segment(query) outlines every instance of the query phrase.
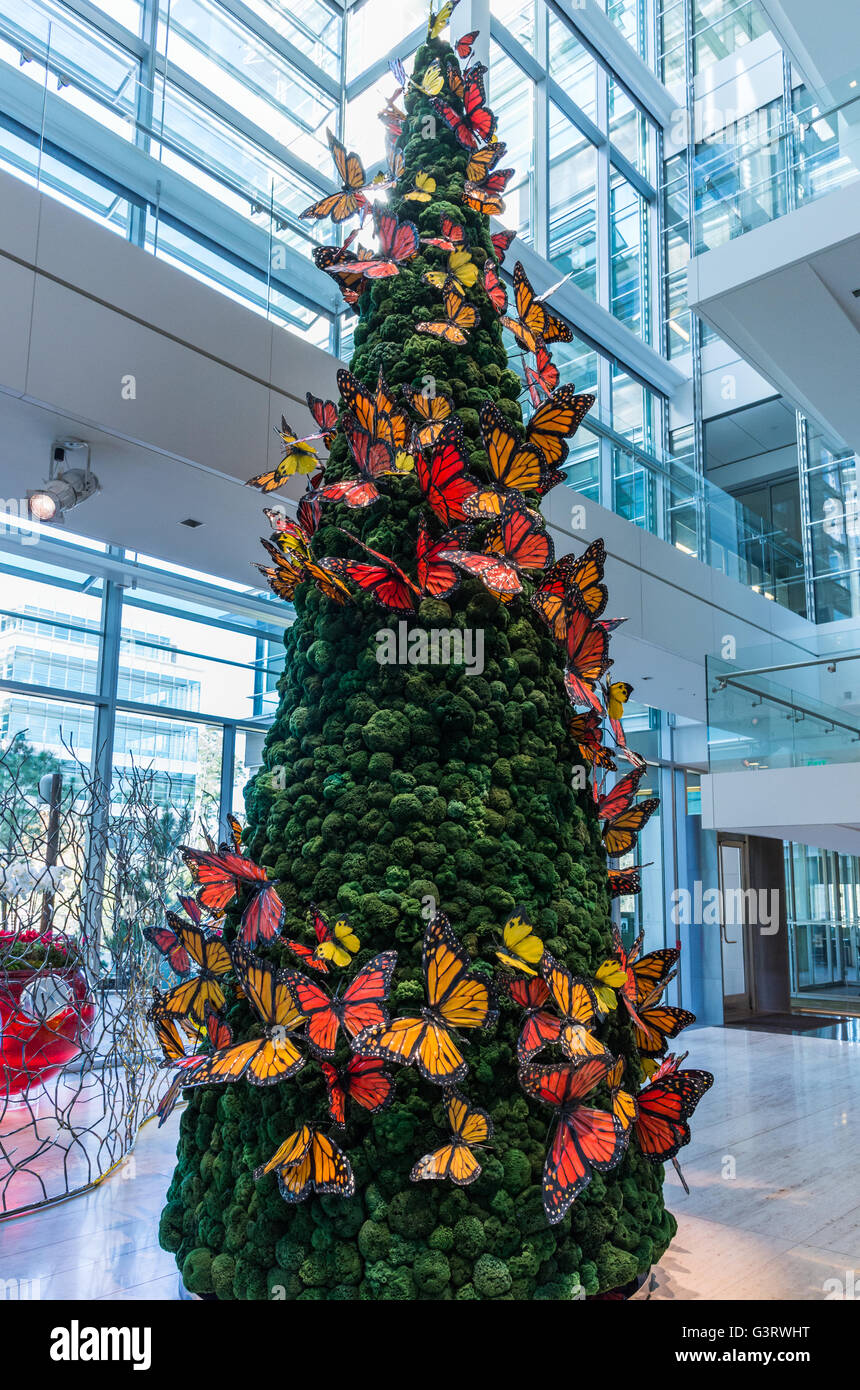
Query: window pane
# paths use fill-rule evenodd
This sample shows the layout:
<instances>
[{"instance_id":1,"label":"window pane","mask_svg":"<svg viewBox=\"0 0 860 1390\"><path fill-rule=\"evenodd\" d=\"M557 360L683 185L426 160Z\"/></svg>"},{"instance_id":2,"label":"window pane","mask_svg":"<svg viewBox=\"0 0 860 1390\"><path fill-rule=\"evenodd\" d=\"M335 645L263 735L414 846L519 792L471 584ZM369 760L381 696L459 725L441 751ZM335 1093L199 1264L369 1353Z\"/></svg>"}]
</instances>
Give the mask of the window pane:
<instances>
[{"instance_id":1,"label":"window pane","mask_svg":"<svg viewBox=\"0 0 860 1390\"><path fill-rule=\"evenodd\" d=\"M597 298L597 151L554 104L550 102L549 125L549 256L553 263L565 271L573 270L573 283L593 298Z\"/></svg>"},{"instance_id":2,"label":"window pane","mask_svg":"<svg viewBox=\"0 0 860 1390\"><path fill-rule=\"evenodd\" d=\"M427 0L400 0L396 6L391 4L391 0L366 0L350 9L348 17L347 64L347 80L351 81L378 60L382 53L397 47L401 40L419 28L426 32L428 9Z\"/></svg>"},{"instance_id":3,"label":"window pane","mask_svg":"<svg viewBox=\"0 0 860 1390\"><path fill-rule=\"evenodd\" d=\"M499 20L528 51L533 53L535 46L535 0L491 0L490 13L494 18Z\"/></svg>"},{"instance_id":4,"label":"window pane","mask_svg":"<svg viewBox=\"0 0 860 1390\"><path fill-rule=\"evenodd\" d=\"M492 107L497 117L500 136L506 143L505 167L514 167L515 174L505 194L506 208L504 218L506 226L514 229L527 243L532 240L531 190L533 175L534 145L533 84L524 72L494 43L490 45L489 97Z\"/></svg>"},{"instance_id":5,"label":"window pane","mask_svg":"<svg viewBox=\"0 0 860 1390\"><path fill-rule=\"evenodd\" d=\"M610 274L611 312L646 341L650 338L648 304L647 203L620 174L613 173L610 189L611 235L611 261Z\"/></svg>"},{"instance_id":6,"label":"window pane","mask_svg":"<svg viewBox=\"0 0 860 1390\"><path fill-rule=\"evenodd\" d=\"M290 0L289 8L280 3L272 3L268 0L244 0L248 7L274 29L281 34L313 63L335 79L339 76L343 20L332 8L321 0Z\"/></svg>"},{"instance_id":7,"label":"window pane","mask_svg":"<svg viewBox=\"0 0 860 1390\"><path fill-rule=\"evenodd\" d=\"M636 107L618 83L610 78L609 85L609 132L612 143L636 170L646 178L651 177L651 162L650 155L652 131L649 123L642 112Z\"/></svg>"},{"instance_id":8,"label":"window pane","mask_svg":"<svg viewBox=\"0 0 860 1390\"><path fill-rule=\"evenodd\" d=\"M567 26L551 14L549 28L549 69L551 77L556 81L570 99L594 121L596 115L597 66L594 59L581 45Z\"/></svg>"}]
</instances>

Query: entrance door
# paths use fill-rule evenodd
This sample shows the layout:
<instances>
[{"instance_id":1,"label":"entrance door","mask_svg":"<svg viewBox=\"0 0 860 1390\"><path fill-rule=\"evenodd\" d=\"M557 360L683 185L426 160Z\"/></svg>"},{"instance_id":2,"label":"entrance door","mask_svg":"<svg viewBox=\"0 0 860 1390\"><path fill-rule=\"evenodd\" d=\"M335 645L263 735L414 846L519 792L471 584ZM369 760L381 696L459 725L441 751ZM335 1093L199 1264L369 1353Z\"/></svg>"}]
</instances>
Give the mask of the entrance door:
<instances>
[{"instance_id":1,"label":"entrance door","mask_svg":"<svg viewBox=\"0 0 860 1390\"><path fill-rule=\"evenodd\" d=\"M745 840L734 840L721 838L718 842L719 866L722 911L721 916L721 945L724 1003L724 1017L728 1021L749 1016L753 1011L753 986L745 892L748 880Z\"/></svg>"}]
</instances>

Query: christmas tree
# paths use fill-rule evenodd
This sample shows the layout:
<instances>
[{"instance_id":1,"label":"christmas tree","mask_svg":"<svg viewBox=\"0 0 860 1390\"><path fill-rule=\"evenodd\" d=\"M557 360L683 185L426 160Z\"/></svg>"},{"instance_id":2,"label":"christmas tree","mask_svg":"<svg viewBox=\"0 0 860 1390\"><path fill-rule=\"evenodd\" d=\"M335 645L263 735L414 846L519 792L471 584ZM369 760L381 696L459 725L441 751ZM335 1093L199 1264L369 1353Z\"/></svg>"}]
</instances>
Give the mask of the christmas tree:
<instances>
[{"instance_id":1,"label":"christmas tree","mask_svg":"<svg viewBox=\"0 0 860 1390\"><path fill-rule=\"evenodd\" d=\"M635 1094L645 1075L631 1016L611 989L626 977L614 960L606 854L595 796L580 772L597 755L586 708L571 739L572 697L551 606L530 603L542 580L537 566L517 562L491 513L506 506L528 541L546 535L536 514L551 469L536 447L542 482L508 490L487 451L494 430L513 432L515 452L526 453L518 376L509 366L500 323L502 243L490 239L493 181L474 177L498 163L476 71L466 72L448 43L434 35L418 51L399 115L389 103L391 184L377 223L388 273L365 275L357 248L319 256L356 304L355 348L325 471L304 503L309 545L289 526L271 542L273 580L294 593L297 619L288 631L278 713L267 737L264 766L247 788L243 850L276 884L285 917L279 934L256 940L255 957L341 992L367 963L396 951L387 1004L389 1017L420 1016L428 1001L422 962L429 922L447 921L475 988L496 995L482 1027L452 1032L469 1068L455 1089L479 1115L472 1133L487 1140L466 1159L468 1184L427 1180L454 1114L450 1087L428 1081L417 1065L394 1065L380 1026L351 1040L341 1026L334 1060L341 1069L352 1055L375 1058L393 1084L386 1106L375 1111L347 1098L344 1128L332 1129L326 1073L295 1031L288 1034L306 1063L278 1084L195 1084L181 1118L178 1160L161 1223L161 1244L174 1253L188 1289L222 1299L572 1299L625 1287L661 1257L676 1229L661 1197L663 1170L624 1135L608 1172L594 1168L572 1202L552 1210L544 1175L551 1112L523 1090L522 1006L537 1003L555 966L586 982L583 998L600 1001L589 1038L573 1038L569 1075L593 1064L598 1081L585 1103L603 1109L616 1137L626 1125L612 1117L621 1083ZM304 1124L332 1136L352 1178L341 1190L284 1201L296 1164L254 1176ZM425 460L444 447L461 453L467 492L487 491L464 531L462 506L431 506ZM350 918L321 954L328 973L305 969L287 942L310 942L306 913L313 902L328 924ZM246 998L226 993L233 1040L260 1037L260 1021ZM435 553L437 583L412 581L419 533ZM243 881L223 934L229 943L242 931L239 915L259 887ZM356 484L358 455L384 436L383 469L369 461ZM545 338L519 322L519 344L546 353ZM307 472L300 441L287 446L296 471ZM446 566L463 580L455 591L437 579ZM432 659L442 633L450 659ZM463 202L467 173L480 188ZM600 1056L619 1059L613 1077ZM355 489L379 493L369 506ZM592 403L576 397L575 418Z\"/></svg>"}]
</instances>

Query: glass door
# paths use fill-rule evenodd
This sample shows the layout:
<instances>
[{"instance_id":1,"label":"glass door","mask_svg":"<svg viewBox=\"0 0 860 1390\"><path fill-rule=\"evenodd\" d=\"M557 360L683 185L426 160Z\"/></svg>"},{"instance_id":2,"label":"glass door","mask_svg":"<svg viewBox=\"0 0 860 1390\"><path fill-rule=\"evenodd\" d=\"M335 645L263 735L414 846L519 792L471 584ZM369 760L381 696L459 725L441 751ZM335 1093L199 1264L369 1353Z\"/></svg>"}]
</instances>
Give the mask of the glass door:
<instances>
[{"instance_id":1,"label":"glass door","mask_svg":"<svg viewBox=\"0 0 860 1390\"><path fill-rule=\"evenodd\" d=\"M753 1011L753 995L751 962L745 893L747 886L746 844L743 839L733 840L720 838L718 846L721 899L721 944L724 1004L724 1017L726 1021L749 1016Z\"/></svg>"}]
</instances>

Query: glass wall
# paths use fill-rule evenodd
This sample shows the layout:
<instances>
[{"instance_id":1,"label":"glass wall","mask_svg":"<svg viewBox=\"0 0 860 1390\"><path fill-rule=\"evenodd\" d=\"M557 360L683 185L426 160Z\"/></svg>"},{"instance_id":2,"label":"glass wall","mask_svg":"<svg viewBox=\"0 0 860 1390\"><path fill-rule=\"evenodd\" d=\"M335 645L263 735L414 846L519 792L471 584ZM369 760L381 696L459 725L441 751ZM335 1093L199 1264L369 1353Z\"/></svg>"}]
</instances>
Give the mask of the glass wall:
<instances>
[{"instance_id":1,"label":"glass wall","mask_svg":"<svg viewBox=\"0 0 860 1390\"><path fill-rule=\"evenodd\" d=\"M860 1001L860 858L800 844L785 844L785 854L792 993L810 1002L816 997L849 1005Z\"/></svg>"}]
</instances>

